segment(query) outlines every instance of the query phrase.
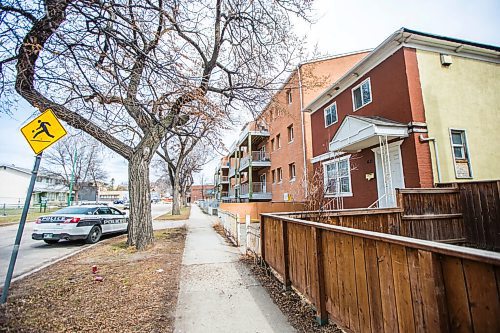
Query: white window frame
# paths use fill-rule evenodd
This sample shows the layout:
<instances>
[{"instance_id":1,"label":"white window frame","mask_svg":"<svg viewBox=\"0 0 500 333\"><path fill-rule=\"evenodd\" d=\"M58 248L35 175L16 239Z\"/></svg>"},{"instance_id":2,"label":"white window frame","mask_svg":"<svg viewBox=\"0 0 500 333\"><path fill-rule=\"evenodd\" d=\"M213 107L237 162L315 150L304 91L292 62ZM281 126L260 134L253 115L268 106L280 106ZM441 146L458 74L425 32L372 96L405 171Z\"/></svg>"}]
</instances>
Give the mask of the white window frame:
<instances>
[{"instance_id":1,"label":"white window frame","mask_svg":"<svg viewBox=\"0 0 500 333\"><path fill-rule=\"evenodd\" d=\"M372 98L373 93L372 91L371 82L370 78L368 78L359 83L358 85L351 89L351 95L352 99L353 111L354 112L360 109L369 104L373 101L373 96ZM370 93L370 101L366 103L361 105L359 108L356 108L354 95L354 91L358 89L359 88L361 92L361 100L363 104L363 97L362 95L363 89L362 91L361 86L367 82L368 82Z\"/></svg>"},{"instance_id":2,"label":"white window frame","mask_svg":"<svg viewBox=\"0 0 500 333\"><path fill-rule=\"evenodd\" d=\"M347 160L348 170L349 188L350 192L340 192L336 194L332 193L329 193L325 192L325 197L351 197L353 196L352 187L352 180L350 163L350 159L351 155L346 155L341 157L331 160L322 163L323 167L324 183L324 188L326 189L328 182L328 177L327 168L328 166L333 164L337 164L337 169L338 167L338 163L339 163L344 160ZM338 185L341 182L337 182Z\"/></svg>"},{"instance_id":3,"label":"white window frame","mask_svg":"<svg viewBox=\"0 0 500 333\"><path fill-rule=\"evenodd\" d=\"M272 184L275 184L276 182L277 177L276 176L276 170L272 170L271 172L272 180Z\"/></svg>"},{"instance_id":4,"label":"white window frame","mask_svg":"<svg viewBox=\"0 0 500 333\"><path fill-rule=\"evenodd\" d=\"M276 136L276 141L277 149L280 149L281 147L281 136L279 132Z\"/></svg>"},{"instance_id":5,"label":"white window frame","mask_svg":"<svg viewBox=\"0 0 500 333\"><path fill-rule=\"evenodd\" d=\"M277 171L277 183L280 184L282 183L283 174L282 169L281 167L280 167L276 169Z\"/></svg>"},{"instance_id":6,"label":"white window frame","mask_svg":"<svg viewBox=\"0 0 500 333\"><path fill-rule=\"evenodd\" d=\"M289 168L290 177L290 182L291 182L295 181L296 177L296 167L295 162L293 162L289 164ZM290 171L292 171L294 172L290 172Z\"/></svg>"},{"instance_id":7,"label":"white window frame","mask_svg":"<svg viewBox=\"0 0 500 333\"><path fill-rule=\"evenodd\" d=\"M292 91L293 90L289 89L287 91L287 100L288 104L292 104L293 100L292 95Z\"/></svg>"},{"instance_id":8,"label":"white window frame","mask_svg":"<svg viewBox=\"0 0 500 333\"><path fill-rule=\"evenodd\" d=\"M324 114L325 128L329 127L338 122L338 111L336 101L327 106L324 110ZM330 124L327 123L327 110L331 108L331 107L335 106L336 120Z\"/></svg>"},{"instance_id":9,"label":"white window frame","mask_svg":"<svg viewBox=\"0 0 500 333\"><path fill-rule=\"evenodd\" d=\"M289 139L288 143L292 143L294 140L294 133L293 124L287 127L288 141Z\"/></svg>"},{"instance_id":10,"label":"white window frame","mask_svg":"<svg viewBox=\"0 0 500 333\"><path fill-rule=\"evenodd\" d=\"M473 179L473 172L470 152L469 147L467 133L466 129L460 128L449 128L449 133L451 152L453 160L453 165L455 173L455 177L458 179ZM458 159L461 160L467 160L470 176L468 177L463 177L458 175L456 166L457 160L455 156L454 149L454 145L452 137L452 133L453 131L458 132L463 132L463 136L465 140L465 146L464 150L465 154L465 158L463 159Z\"/></svg>"}]
</instances>

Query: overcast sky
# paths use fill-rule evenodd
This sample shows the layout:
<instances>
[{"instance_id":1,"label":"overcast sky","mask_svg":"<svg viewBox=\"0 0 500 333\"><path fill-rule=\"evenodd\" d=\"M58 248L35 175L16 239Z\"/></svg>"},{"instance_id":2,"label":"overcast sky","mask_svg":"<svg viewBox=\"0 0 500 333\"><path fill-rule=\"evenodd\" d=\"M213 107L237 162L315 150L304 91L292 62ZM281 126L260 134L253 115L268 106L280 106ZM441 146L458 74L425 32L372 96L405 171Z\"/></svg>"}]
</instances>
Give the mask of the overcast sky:
<instances>
[{"instance_id":1,"label":"overcast sky","mask_svg":"<svg viewBox=\"0 0 500 333\"><path fill-rule=\"evenodd\" d=\"M393 32L403 27L434 34L500 46L500 0L478 0L474 1L454 0L421 0L417 1L389 0L352 0L348 1L328 0L315 1L313 16L315 23L311 25L300 22L295 25L299 35L307 35L306 41L310 50L316 46L321 53L331 55L376 47ZM20 129L36 111L26 103L22 103L12 117L0 115L0 163L7 163L31 169L35 156L20 133ZM106 160L109 179L114 178L118 184L127 180L127 164L123 159L110 153ZM206 179L211 177L216 164L215 160L206 166L204 173ZM225 136L227 140L226 144L230 145L235 134Z\"/></svg>"}]
</instances>

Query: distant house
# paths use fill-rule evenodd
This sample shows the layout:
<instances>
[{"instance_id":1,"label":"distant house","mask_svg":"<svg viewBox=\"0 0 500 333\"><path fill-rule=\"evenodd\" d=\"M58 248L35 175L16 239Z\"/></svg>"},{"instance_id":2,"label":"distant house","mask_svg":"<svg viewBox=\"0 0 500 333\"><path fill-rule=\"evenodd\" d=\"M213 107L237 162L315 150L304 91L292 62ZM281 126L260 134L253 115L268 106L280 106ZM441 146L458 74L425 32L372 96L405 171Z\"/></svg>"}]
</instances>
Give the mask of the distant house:
<instances>
[{"instance_id":1,"label":"distant house","mask_svg":"<svg viewBox=\"0 0 500 333\"><path fill-rule=\"evenodd\" d=\"M437 183L495 179L500 178L500 152L496 147L500 141L500 48L461 40L418 32L403 28L393 34L303 109L311 113L313 162L315 171L323 174L325 195L333 200L341 200L341 205L333 208L349 208L374 206L391 207L396 205L394 188L409 188L432 187Z\"/></svg>"},{"instance_id":2,"label":"distant house","mask_svg":"<svg viewBox=\"0 0 500 333\"><path fill-rule=\"evenodd\" d=\"M10 205L14 204L23 205L25 200L31 176L31 170L19 167L14 165L0 164L0 204L6 204ZM39 204L43 202L50 204L61 204L67 202L69 191L68 187L64 183L62 179L40 171L37 176L31 200L31 204Z\"/></svg>"}]
</instances>

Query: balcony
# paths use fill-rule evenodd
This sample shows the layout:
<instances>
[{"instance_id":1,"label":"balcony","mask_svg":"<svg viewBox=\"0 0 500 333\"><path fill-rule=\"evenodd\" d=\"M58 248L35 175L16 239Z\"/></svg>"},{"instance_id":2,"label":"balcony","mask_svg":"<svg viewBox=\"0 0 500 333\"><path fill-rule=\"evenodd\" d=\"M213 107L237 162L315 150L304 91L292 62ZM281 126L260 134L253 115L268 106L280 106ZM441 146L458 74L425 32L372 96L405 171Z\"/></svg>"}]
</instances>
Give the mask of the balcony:
<instances>
[{"instance_id":1,"label":"balcony","mask_svg":"<svg viewBox=\"0 0 500 333\"><path fill-rule=\"evenodd\" d=\"M220 183L223 184L228 184L229 182L229 176L220 176Z\"/></svg>"},{"instance_id":2,"label":"balcony","mask_svg":"<svg viewBox=\"0 0 500 333\"><path fill-rule=\"evenodd\" d=\"M244 170L250 166L250 160L251 162L252 168L256 168L256 169L260 168L269 167L271 166L270 155L269 153L261 151L252 151L251 154L246 156L241 159L240 164L240 171Z\"/></svg>"},{"instance_id":3,"label":"balcony","mask_svg":"<svg viewBox=\"0 0 500 333\"><path fill-rule=\"evenodd\" d=\"M228 174L228 178L232 178L235 177L236 171L236 169L232 167L230 167L229 170Z\"/></svg>"},{"instance_id":4,"label":"balcony","mask_svg":"<svg viewBox=\"0 0 500 333\"><path fill-rule=\"evenodd\" d=\"M257 200L271 200L272 198L272 194L271 192L267 192L267 188L266 183L262 182L252 182L251 185L251 189L252 189L251 193L249 193L249 189L250 189L249 183L245 183L241 185L241 191L240 198L246 199L245 198Z\"/></svg>"}]
</instances>

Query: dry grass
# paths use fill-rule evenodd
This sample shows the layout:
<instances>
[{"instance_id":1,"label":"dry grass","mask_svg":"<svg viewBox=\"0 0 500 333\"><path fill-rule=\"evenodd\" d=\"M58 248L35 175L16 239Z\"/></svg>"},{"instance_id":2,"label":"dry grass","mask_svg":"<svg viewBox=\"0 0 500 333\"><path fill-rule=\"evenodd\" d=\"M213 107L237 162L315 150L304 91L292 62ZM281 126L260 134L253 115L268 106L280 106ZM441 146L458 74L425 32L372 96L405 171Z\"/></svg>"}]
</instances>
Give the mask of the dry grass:
<instances>
[{"instance_id":1,"label":"dry grass","mask_svg":"<svg viewBox=\"0 0 500 333\"><path fill-rule=\"evenodd\" d=\"M183 228L155 231L155 245L145 251L137 251L133 248L128 248L125 243L126 236L117 237L47 268L13 284L8 303L0 307L0 332L173 332L181 264L186 232ZM97 275L91 272L93 264L98 266ZM102 282L96 281L97 276L102 277Z\"/></svg>"},{"instance_id":2,"label":"dry grass","mask_svg":"<svg viewBox=\"0 0 500 333\"><path fill-rule=\"evenodd\" d=\"M171 213L168 213L160 216L155 219L155 220L160 221L167 221L165 220L172 221L185 220L189 219L191 207L189 206L185 207L182 207L181 210L181 214L179 215L171 215Z\"/></svg>"}]
</instances>

